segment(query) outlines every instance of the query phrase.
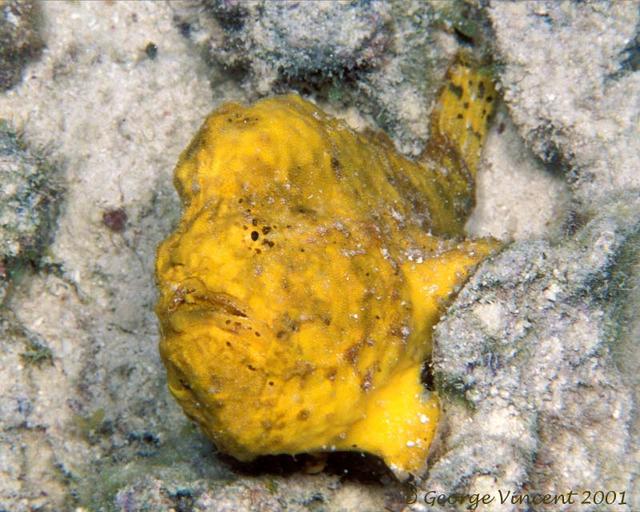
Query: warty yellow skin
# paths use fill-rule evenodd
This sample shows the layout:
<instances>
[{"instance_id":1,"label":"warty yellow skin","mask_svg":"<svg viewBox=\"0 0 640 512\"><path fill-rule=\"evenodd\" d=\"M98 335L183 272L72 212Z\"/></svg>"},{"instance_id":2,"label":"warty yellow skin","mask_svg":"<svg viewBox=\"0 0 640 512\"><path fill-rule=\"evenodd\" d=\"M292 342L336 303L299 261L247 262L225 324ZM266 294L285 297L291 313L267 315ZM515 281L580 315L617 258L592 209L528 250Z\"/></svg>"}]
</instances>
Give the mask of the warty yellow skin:
<instances>
[{"instance_id":1,"label":"warty yellow skin","mask_svg":"<svg viewBox=\"0 0 640 512\"><path fill-rule=\"evenodd\" d=\"M474 177L495 94L490 80L459 61L450 71L432 118L432 137L421 164L400 156L384 136L359 134L296 95L264 99L248 107L230 102L212 113L180 158L175 173L175 183L185 209L178 228L159 246L156 268L159 298L156 310L161 326L160 352L167 369L169 388L190 418L195 419L221 450L245 461L264 454L357 450L380 456L399 476L420 471L439 420L438 396L424 389L420 379L423 363L430 358L432 328L452 295L478 262L497 248L493 240L461 240L464 223L473 205Z\"/></svg>"}]
</instances>

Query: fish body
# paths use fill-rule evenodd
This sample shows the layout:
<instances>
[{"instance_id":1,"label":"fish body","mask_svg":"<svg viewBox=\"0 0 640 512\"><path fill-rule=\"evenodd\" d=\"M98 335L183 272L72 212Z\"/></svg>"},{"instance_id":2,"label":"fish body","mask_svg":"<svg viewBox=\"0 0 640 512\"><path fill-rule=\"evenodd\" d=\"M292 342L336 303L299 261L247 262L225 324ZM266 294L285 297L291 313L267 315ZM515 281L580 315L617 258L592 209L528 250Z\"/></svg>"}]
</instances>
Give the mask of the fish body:
<instances>
[{"instance_id":1,"label":"fish body","mask_svg":"<svg viewBox=\"0 0 640 512\"><path fill-rule=\"evenodd\" d=\"M357 450L380 456L399 476L418 472L424 463L441 414L436 393L424 389L419 376L431 353L431 332L443 309L476 264L498 247L491 239L464 240L464 223L473 206L475 174L495 97L491 79L460 60L450 70L431 119L432 136L422 159L416 162L399 155L387 137L357 133L296 94L264 99L250 106L228 103L212 113L178 161L174 180L184 208L179 226L159 247L155 271L160 295L156 309L161 327L160 353L167 370L169 389L185 411L223 451L243 461L267 454Z\"/></svg>"}]
</instances>

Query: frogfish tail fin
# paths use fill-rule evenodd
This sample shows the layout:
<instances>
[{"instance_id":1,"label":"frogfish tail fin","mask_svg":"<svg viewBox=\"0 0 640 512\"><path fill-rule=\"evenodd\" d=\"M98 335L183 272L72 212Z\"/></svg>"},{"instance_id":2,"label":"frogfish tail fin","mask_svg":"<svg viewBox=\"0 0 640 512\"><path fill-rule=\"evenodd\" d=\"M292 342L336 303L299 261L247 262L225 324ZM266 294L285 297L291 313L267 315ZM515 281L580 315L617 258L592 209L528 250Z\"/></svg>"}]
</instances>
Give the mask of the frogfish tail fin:
<instances>
[{"instance_id":1,"label":"frogfish tail fin","mask_svg":"<svg viewBox=\"0 0 640 512\"><path fill-rule=\"evenodd\" d=\"M448 196L458 222L463 226L475 203L475 179L483 145L486 138L497 95L490 73L482 66L474 62L470 57L460 54L447 72L445 84L439 93L438 100L431 115L431 135L422 157L428 167L432 169L441 188Z\"/></svg>"}]
</instances>

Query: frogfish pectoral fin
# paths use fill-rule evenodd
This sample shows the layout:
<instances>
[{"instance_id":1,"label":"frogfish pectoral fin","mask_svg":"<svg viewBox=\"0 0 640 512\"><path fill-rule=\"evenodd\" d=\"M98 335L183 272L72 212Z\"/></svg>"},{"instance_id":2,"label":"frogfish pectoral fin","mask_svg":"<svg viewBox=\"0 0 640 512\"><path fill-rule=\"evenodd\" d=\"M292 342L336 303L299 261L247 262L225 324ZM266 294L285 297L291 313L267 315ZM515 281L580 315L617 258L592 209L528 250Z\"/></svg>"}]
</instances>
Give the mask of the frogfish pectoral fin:
<instances>
[{"instance_id":1,"label":"frogfish pectoral fin","mask_svg":"<svg viewBox=\"0 0 640 512\"><path fill-rule=\"evenodd\" d=\"M425 391L420 378L422 364L416 364L398 372L382 387L373 392L368 402L365 417L359 422L352 426L342 444L336 449L351 450L358 449L381 457L399 478L404 478L409 473L418 474L425 463L428 451L435 433L440 413L439 402L435 393Z\"/></svg>"}]
</instances>

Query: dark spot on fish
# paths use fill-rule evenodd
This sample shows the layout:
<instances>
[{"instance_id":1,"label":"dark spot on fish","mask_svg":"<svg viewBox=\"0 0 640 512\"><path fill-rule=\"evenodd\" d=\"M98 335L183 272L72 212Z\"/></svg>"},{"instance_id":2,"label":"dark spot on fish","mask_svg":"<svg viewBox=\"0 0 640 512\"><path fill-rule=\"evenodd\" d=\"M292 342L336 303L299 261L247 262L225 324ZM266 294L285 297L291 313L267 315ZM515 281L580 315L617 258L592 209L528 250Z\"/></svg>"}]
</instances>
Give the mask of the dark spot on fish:
<instances>
[{"instance_id":1,"label":"dark spot on fish","mask_svg":"<svg viewBox=\"0 0 640 512\"><path fill-rule=\"evenodd\" d=\"M305 421L309 418L310 414L310 411L306 409L301 409L297 415L297 419L301 421Z\"/></svg>"},{"instance_id":2,"label":"dark spot on fish","mask_svg":"<svg viewBox=\"0 0 640 512\"><path fill-rule=\"evenodd\" d=\"M457 119L463 119L463 115L460 113L458 114L457 115Z\"/></svg>"},{"instance_id":3,"label":"dark spot on fish","mask_svg":"<svg viewBox=\"0 0 640 512\"><path fill-rule=\"evenodd\" d=\"M370 367L367 371L360 384L361 389L365 392L366 392L370 391L373 385L373 371Z\"/></svg>"},{"instance_id":4,"label":"dark spot on fish","mask_svg":"<svg viewBox=\"0 0 640 512\"><path fill-rule=\"evenodd\" d=\"M264 235L266 235L271 232L272 228L269 226L264 226L262 229L263 236Z\"/></svg>"},{"instance_id":5,"label":"dark spot on fish","mask_svg":"<svg viewBox=\"0 0 640 512\"><path fill-rule=\"evenodd\" d=\"M481 99L484 97L485 93L485 86L484 82L481 81L479 84L478 89L478 98Z\"/></svg>"},{"instance_id":6,"label":"dark spot on fish","mask_svg":"<svg viewBox=\"0 0 640 512\"><path fill-rule=\"evenodd\" d=\"M456 95L459 99L461 99L464 91L464 89L460 86L453 84L450 83L448 87L450 91Z\"/></svg>"},{"instance_id":7,"label":"dark spot on fish","mask_svg":"<svg viewBox=\"0 0 640 512\"><path fill-rule=\"evenodd\" d=\"M463 105L465 109L468 109L469 107L469 102L464 102Z\"/></svg>"},{"instance_id":8,"label":"dark spot on fish","mask_svg":"<svg viewBox=\"0 0 640 512\"><path fill-rule=\"evenodd\" d=\"M404 337L403 335L401 326L400 326L396 324L396 325L391 326L389 330L389 334L394 337L402 338Z\"/></svg>"},{"instance_id":9,"label":"dark spot on fish","mask_svg":"<svg viewBox=\"0 0 640 512\"><path fill-rule=\"evenodd\" d=\"M252 240L255 241L257 241L259 237L259 233L256 231L252 231L250 235Z\"/></svg>"},{"instance_id":10,"label":"dark spot on fish","mask_svg":"<svg viewBox=\"0 0 640 512\"><path fill-rule=\"evenodd\" d=\"M331 166L337 178L339 178L339 179L343 177L342 166L340 161L334 156L332 156L331 159Z\"/></svg>"},{"instance_id":11,"label":"dark spot on fish","mask_svg":"<svg viewBox=\"0 0 640 512\"><path fill-rule=\"evenodd\" d=\"M298 206L293 210L297 213L310 215L314 215L316 213L313 209L305 207L306 206Z\"/></svg>"},{"instance_id":12,"label":"dark spot on fish","mask_svg":"<svg viewBox=\"0 0 640 512\"><path fill-rule=\"evenodd\" d=\"M357 363L359 355L361 348L361 343L356 343L353 345L344 352L344 358L351 364L355 366Z\"/></svg>"},{"instance_id":13,"label":"dark spot on fish","mask_svg":"<svg viewBox=\"0 0 640 512\"><path fill-rule=\"evenodd\" d=\"M506 127L504 122L500 122L497 129L498 134L502 134L505 130Z\"/></svg>"}]
</instances>

